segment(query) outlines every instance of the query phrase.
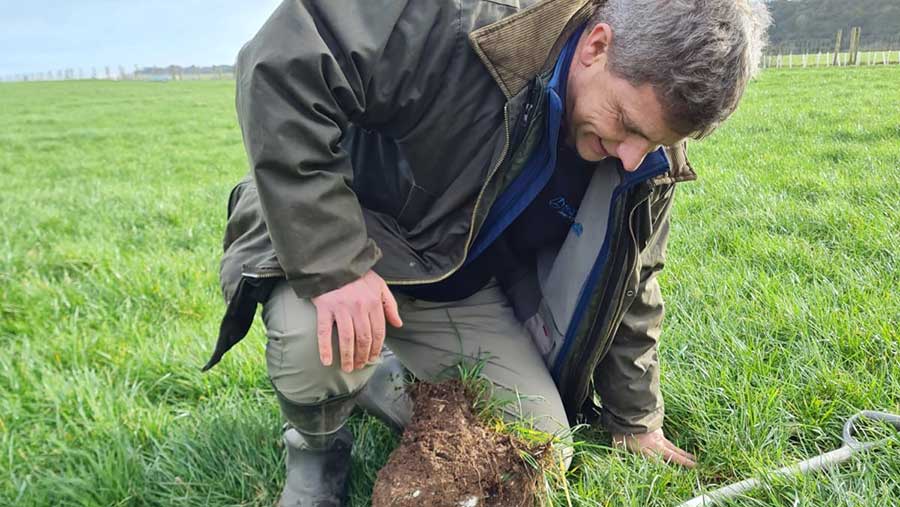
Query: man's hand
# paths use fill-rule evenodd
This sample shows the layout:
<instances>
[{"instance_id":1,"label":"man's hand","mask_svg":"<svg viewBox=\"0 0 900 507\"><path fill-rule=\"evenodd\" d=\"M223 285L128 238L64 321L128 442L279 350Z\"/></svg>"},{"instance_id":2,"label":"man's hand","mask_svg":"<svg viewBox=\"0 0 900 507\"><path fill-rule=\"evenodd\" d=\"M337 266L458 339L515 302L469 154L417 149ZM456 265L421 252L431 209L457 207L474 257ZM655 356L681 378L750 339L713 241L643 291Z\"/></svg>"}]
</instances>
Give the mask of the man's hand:
<instances>
[{"instance_id":1,"label":"man's hand","mask_svg":"<svg viewBox=\"0 0 900 507\"><path fill-rule=\"evenodd\" d=\"M399 315L396 301L384 280L370 269L362 278L312 299L317 311L317 333L320 358L323 365L328 366L332 364L332 329L337 324L341 368L347 373L362 368L379 357L386 333L386 321L395 327L402 327L402 322Z\"/></svg>"},{"instance_id":2,"label":"man's hand","mask_svg":"<svg viewBox=\"0 0 900 507\"><path fill-rule=\"evenodd\" d=\"M696 458L691 454L677 447L665 437L662 428L652 432L639 434L613 434L612 439L614 447L625 448L629 451L664 460L667 464L673 462L688 468L696 466Z\"/></svg>"}]
</instances>

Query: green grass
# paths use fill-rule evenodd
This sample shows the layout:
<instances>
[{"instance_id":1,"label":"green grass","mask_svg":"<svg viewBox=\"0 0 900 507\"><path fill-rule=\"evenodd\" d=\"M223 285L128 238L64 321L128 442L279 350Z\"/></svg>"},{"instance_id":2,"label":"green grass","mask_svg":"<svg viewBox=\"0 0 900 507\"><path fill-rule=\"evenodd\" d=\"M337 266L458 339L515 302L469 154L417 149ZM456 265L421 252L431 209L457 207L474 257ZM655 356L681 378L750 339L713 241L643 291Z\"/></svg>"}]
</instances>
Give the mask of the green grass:
<instances>
[{"instance_id":1,"label":"green grass","mask_svg":"<svg viewBox=\"0 0 900 507\"><path fill-rule=\"evenodd\" d=\"M0 505L272 505L282 481L279 413L265 374L261 325L209 374L198 372L212 347L222 309L216 276L228 190L247 170L233 109L233 83L225 81L156 83L87 81L0 84L0 345ZM680 187L674 211L668 266L662 278L668 311L661 351L668 435L701 458L695 472L671 468L607 449L608 435L584 431L569 489L574 505L663 506L686 500L706 486L742 478L837 447L843 419L863 408L900 412L900 88L900 66L851 69L814 69L801 74L769 70L750 86L740 112L710 139L691 145L691 159L701 179ZM860 457L837 471L790 481L778 481L731 505L880 506L900 503L900 444ZM359 444L354 451L354 505L365 505L375 474L396 441L381 425L359 417L353 421ZM553 502L565 506L565 495L559 491Z\"/></svg>"}]
</instances>

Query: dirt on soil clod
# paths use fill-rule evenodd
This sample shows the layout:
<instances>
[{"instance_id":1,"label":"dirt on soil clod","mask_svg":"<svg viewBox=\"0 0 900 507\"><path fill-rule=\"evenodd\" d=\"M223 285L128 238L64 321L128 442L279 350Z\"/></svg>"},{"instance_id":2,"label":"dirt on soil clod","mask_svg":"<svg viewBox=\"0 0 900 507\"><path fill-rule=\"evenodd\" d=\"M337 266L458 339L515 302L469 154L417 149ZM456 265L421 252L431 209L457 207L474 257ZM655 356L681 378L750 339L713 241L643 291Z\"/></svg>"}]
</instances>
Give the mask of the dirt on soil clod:
<instances>
[{"instance_id":1,"label":"dirt on soil clod","mask_svg":"<svg viewBox=\"0 0 900 507\"><path fill-rule=\"evenodd\" d=\"M412 393L415 403L413 418L403 435L400 445L391 455L388 462L379 472L374 488L372 502L372 507L532 507L535 503L541 472L523 461L518 450L524 450L535 455L547 454L548 444L532 449L508 435L503 435L484 426L472 411L472 403L459 380L453 380L437 384L420 383L413 387Z\"/></svg>"}]
</instances>

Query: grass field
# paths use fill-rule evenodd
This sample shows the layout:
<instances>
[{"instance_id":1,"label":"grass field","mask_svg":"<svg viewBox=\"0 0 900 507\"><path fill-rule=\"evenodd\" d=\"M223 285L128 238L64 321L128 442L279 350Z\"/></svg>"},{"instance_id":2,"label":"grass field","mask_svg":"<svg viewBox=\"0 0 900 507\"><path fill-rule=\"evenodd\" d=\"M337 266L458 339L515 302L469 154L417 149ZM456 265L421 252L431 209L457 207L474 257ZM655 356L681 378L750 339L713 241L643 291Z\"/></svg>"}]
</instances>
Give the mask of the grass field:
<instances>
[{"instance_id":1,"label":"grass field","mask_svg":"<svg viewBox=\"0 0 900 507\"><path fill-rule=\"evenodd\" d=\"M233 82L83 82L0 84L0 345L0 505L57 506L272 505L282 481L279 414L265 372L261 325L211 373L198 372L211 350L222 308L216 277L227 193L247 168L233 109ZM607 449L608 435L589 430L568 485L572 505L665 506L689 499L706 486L741 478L839 446L842 421L860 409L900 410L900 66L850 69L813 69L801 74L770 70L752 84L735 118L708 140L692 144L691 159L701 179L682 186L676 200L668 266L662 278L668 313L661 351L668 435L701 458L695 471L676 470ZM827 474L790 481L776 481L734 506L900 506L900 445L895 444ZM374 475L395 442L381 424L356 418L354 505L366 505ZM553 504L566 505L566 494L558 492Z\"/></svg>"}]
</instances>

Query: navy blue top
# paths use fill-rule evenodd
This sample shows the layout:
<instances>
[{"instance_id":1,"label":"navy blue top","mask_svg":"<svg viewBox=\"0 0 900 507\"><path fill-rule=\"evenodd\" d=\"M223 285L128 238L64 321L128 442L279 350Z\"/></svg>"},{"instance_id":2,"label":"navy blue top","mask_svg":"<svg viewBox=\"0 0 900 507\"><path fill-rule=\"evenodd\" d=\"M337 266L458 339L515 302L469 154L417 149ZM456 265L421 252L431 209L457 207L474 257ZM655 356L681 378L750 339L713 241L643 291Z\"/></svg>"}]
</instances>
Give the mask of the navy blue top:
<instances>
[{"instance_id":1,"label":"navy blue top","mask_svg":"<svg viewBox=\"0 0 900 507\"><path fill-rule=\"evenodd\" d=\"M594 163L581 159L575 150L560 142L558 149L557 165L550 179L533 201L482 254L446 279L438 283L408 286L396 286L395 289L416 298L431 301L454 301L469 297L486 285L492 276L507 280L516 277L513 271L524 266L533 266L535 256L538 250L549 245L561 245L571 228L579 236L583 226L575 220L577 211L591 178Z\"/></svg>"}]
</instances>

